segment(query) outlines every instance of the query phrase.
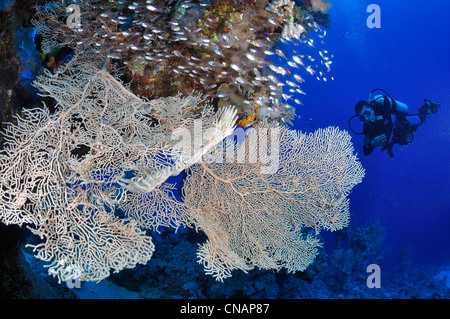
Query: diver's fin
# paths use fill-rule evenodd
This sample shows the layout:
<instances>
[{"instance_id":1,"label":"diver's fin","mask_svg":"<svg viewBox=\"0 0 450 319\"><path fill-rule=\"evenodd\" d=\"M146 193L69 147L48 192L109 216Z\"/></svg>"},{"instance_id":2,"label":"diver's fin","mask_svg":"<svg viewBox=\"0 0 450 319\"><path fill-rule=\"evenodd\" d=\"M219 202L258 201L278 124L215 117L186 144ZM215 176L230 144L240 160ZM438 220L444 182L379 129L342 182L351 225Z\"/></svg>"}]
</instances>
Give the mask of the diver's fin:
<instances>
[{"instance_id":1,"label":"diver's fin","mask_svg":"<svg viewBox=\"0 0 450 319\"><path fill-rule=\"evenodd\" d=\"M427 99L424 99L424 102L427 107L427 111L428 115L430 113L436 114L438 110L441 105L440 103L435 103Z\"/></svg>"}]
</instances>

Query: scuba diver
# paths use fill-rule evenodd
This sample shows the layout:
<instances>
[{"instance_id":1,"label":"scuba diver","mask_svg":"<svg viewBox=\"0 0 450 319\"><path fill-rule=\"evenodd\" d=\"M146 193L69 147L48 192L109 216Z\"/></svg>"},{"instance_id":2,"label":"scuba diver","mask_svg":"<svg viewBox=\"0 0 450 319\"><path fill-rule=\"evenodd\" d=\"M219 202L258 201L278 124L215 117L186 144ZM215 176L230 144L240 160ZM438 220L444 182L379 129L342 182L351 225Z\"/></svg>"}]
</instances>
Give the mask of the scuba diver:
<instances>
[{"instance_id":1,"label":"scuba diver","mask_svg":"<svg viewBox=\"0 0 450 319\"><path fill-rule=\"evenodd\" d=\"M370 154L377 147L382 147L381 151L387 150L388 156L393 157L394 155L392 149L394 144L407 145L411 143L413 139L413 133L416 132L417 128L424 123L428 114L436 114L440 106L440 104L424 99L424 105L418 109L418 114L408 114L408 108L404 103L397 101L390 97L388 93L380 89L375 89L370 94L368 101L362 100L356 103L355 108L356 115L350 118L348 123L350 128L355 134L364 135L363 146L363 151L366 156ZM356 116L364 124L362 133L354 132L350 125L350 121ZM385 94L380 94L376 95L372 98L374 91L380 91Z\"/></svg>"}]
</instances>

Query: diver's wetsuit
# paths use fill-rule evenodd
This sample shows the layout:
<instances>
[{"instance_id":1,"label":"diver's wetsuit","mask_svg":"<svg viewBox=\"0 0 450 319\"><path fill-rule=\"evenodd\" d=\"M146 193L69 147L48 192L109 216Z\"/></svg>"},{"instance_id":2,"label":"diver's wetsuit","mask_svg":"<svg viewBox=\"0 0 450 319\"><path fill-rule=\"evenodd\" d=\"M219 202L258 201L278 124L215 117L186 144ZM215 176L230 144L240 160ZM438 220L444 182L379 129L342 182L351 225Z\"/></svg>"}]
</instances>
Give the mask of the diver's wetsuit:
<instances>
[{"instance_id":1,"label":"diver's wetsuit","mask_svg":"<svg viewBox=\"0 0 450 319\"><path fill-rule=\"evenodd\" d=\"M384 98L376 99L371 103L371 107L373 107L375 114L375 123L365 123L363 127L364 136L368 138L371 142L376 137L385 134L386 138L386 144L382 149L388 148L389 144L398 144L405 145L410 143L405 141L405 134L416 132L418 126L425 122L426 114L422 111L425 111L424 107L419 109L419 115L407 115L398 113L394 111L391 112L391 101L388 97L384 96L382 97ZM364 144L363 151L366 156L372 153L374 149L370 144Z\"/></svg>"},{"instance_id":2,"label":"diver's wetsuit","mask_svg":"<svg viewBox=\"0 0 450 319\"><path fill-rule=\"evenodd\" d=\"M374 110L375 114L375 123L364 123L363 130L364 136L368 138L371 142L375 137L385 134L388 141L389 132L392 132L393 124L390 120L390 107L384 103L376 101L372 106ZM374 149L370 144L364 144L363 151L366 156L372 153Z\"/></svg>"}]
</instances>

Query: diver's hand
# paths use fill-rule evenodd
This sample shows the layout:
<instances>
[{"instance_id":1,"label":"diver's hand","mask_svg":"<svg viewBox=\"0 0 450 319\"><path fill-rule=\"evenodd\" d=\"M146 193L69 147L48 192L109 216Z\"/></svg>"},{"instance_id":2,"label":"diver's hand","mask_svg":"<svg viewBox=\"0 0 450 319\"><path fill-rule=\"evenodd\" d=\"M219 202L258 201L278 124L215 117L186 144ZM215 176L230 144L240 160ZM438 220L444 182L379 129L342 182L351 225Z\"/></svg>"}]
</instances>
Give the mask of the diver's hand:
<instances>
[{"instance_id":1,"label":"diver's hand","mask_svg":"<svg viewBox=\"0 0 450 319\"><path fill-rule=\"evenodd\" d=\"M386 136L387 135L383 134L382 135L375 137L370 143L371 146L375 148L380 146L384 146L386 143Z\"/></svg>"}]
</instances>

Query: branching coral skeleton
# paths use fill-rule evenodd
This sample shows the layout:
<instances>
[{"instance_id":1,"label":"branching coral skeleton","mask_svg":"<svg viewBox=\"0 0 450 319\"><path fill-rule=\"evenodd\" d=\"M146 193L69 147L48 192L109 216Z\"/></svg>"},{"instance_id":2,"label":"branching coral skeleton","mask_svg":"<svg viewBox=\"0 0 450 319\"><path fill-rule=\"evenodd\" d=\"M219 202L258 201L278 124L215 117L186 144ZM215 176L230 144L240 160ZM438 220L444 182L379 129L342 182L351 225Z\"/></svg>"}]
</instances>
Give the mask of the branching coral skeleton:
<instances>
[{"instance_id":1,"label":"branching coral skeleton","mask_svg":"<svg viewBox=\"0 0 450 319\"><path fill-rule=\"evenodd\" d=\"M168 177L177 174L194 163L216 143L232 132L237 117L233 108L227 108L215 115L210 108L201 113L201 119L193 110L189 111L187 105L196 106L202 99L198 96L176 97L147 101L140 99L127 89L104 68L96 71L91 56L79 56L54 75L47 71L35 84L44 95L54 98L58 104L58 110L52 115L46 107L24 110L24 118L17 118L18 124L9 126L4 139L8 143L0 159L0 174L1 188L0 219L7 224L33 224L32 232L45 239L44 243L32 246L38 258L50 262L50 273L64 281L73 277L75 273L83 280L100 280L108 276L111 268L115 271L141 263L145 263L152 257L153 245L134 219L119 220L114 214L116 203L129 208L134 197L124 195L123 186L130 191L141 193L153 192L154 207L165 206L183 210L183 205L175 203L168 187L162 184ZM175 149L177 141L172 138L172 127L191 132L195 121L203 121L203 127L214 131L192 156L181 149ZM183 224L183 220L170 217L155 216L152 227L177 223L176 227ZM135 177L129 179L125 175L130 172L135 172ZM166 214L177 214L176 210L166 210ZM158 114L158 119L154 118L149 114Z\"/></svg>"},{"instance_id":2,"label":"branching coral skeleton","mask_svg":"<svg viewBox=\"0 0 450 319\"><path fill-rule=\"evenodd\" d=\"M270 141L279 147L280 166L274 174L264 174L261 169L265 164L262 160L250 161L250 150L261 149L261 139L253 136L266 127L259 125L250 131L241 145L235 145L238 153L242 149L246 149L246 159L243 163L230 162L222 163L221 159L224 155L224 150L217 150L202 162L191 167L183 189L186 205L189 209L187 219L196 228L204 232L209 240L198 249L199 262L203 264L207 273L213 275L219 282L230 276L234 269L247 271L255 267L278 270L284 267L290 272L303 271L315 258L321 245L317 237L307 230L313 229L317 234L321 229L334 231L347 227L349 220L348 200L346 197L352 188L362 180L364 171L353 152L349 134L334 127L319 130L311 134L300 133L283 127L271 127L270 129L279 131L276 141Z\"/></svg>"},{"instance_id":3,"label":"branching coral skeleton","mask_svg":"<svg viewBox=\"0 0 450 319\"><path fill-rule=\"evenodd\" d=\"M290 272L303 271L313 262L321 243L315 235L322 229L334 231L347 226L349 218L347 194L363 179L364 170L358 161L347 133L336 128L327 128L308 134L264 123L249 129L242 145L230 143L233 153L244 157L226 161L224 139L233 133L237 119L235 107L226 105L216 112L200 95L174 96L149 100L137 96L117 78L117 72L109 62L110 50L120 48L121 40L100 18L87 10L82 17L92 22L75 31L61 24L61 15L67 14L61 4L51 4L38 14L45 53L65 45L74 47L74 57L51 72L45 69L34 83L43 96L55 100L56 110L52 113L44 103L42 108L24 109L16 124L10 123L5 132L5 147L0 153L0 221L6 224L27 225L43 242L29 246L38 258L46 262L50 274L62 281L72 280L99 281L120 270L147 263L152 257L154 246L148 232L163 227L191 227L205 233L208 239L198 250L198 257L206 272L222 282L235 268L247 272L255 267L278 270L284 267ZM183 202L176 200L173 194L175 187L166 180L186 170L188 174L183 190ZM301 26L286 22L282 36L299 37L304 31ZM291 11L295 2L288 0L272 2L274 9L282 5ZM277 133L267 139L268 131ZM316 4L327 5L322 1L311 1Z\"/></svg>"}]
</instances>

